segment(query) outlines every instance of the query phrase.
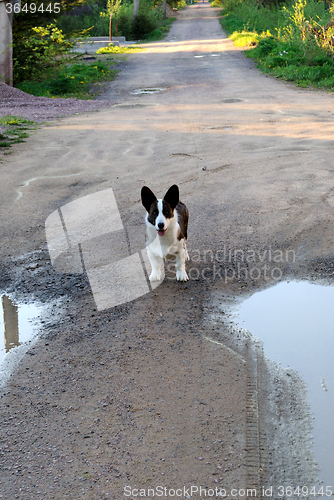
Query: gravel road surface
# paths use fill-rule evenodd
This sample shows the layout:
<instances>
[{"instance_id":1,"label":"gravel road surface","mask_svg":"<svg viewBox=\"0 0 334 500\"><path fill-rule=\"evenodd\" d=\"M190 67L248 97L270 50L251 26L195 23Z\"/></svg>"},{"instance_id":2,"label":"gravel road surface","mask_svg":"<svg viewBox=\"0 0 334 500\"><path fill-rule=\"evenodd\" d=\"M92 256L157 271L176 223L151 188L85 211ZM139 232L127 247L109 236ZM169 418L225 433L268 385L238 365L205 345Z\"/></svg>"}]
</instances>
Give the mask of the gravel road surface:
<instances>
[{"instance_id":1,"label":"gravel road surface","mask_svg":"<svg viewBox=\"0 0 334 500\"><path fill-rule=\"evenodd\" d=\"M259 499L262 487L310 484L315 471L309 446L310 422L303 383L295 372L287 373L264 359L260 344L248 333L234 326L228 310L242 297L281 279L302 278L331 280L333 272L334 187L333 144L334 95L300 89L262 75L225 36L218 21L219 12L204 1L182 11L164 41L145 45L146 51L131 55L122 63L120 77L110 83L96 105L107 108L64 118L41 127L23 144L16 145L9 155L1 155L1 289L20 302L31 300L49 305L40 339L29 348L0 394L0 498L36 500L63 499L135 499L137 487L148 495L148 488L221 488L232 498L247 498L247 488L255 488ZM188 264L189 283L177 283L169 275L159 287L133 301L98 312L88 278L70 258L64 267L51 265L46 241L45 220L66 203L112 188L122 220L130 239L131 254L144 248L144 211L140 201L140 188L146 184L160 196L175 182L190 213L188 246L191 260ZM194 490L182 498L207 498ZM152 94L139 91L152 88Z\"/></svg>"}]
</instances>

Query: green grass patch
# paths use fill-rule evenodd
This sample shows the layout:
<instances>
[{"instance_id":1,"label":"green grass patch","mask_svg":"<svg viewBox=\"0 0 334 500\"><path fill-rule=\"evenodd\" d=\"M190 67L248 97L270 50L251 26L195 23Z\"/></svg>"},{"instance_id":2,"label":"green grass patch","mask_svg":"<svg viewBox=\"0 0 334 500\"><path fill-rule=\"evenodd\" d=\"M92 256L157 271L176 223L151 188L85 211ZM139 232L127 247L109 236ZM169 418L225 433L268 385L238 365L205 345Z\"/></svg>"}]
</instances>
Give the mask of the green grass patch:
<instances>
[{"instance_id":1,"label":"green grass patch","mask_svg":"<svg viewBox=\"0 0 334 500\"><path fill-rule=\"evenodd\" d=\"M94 83L113 80L116 76L117 70L112 68L115 61L108 64L99 60L90 64L82 63L84 62L71 64L62 68L55 72L46 74L44 78L40 81L24 81L16 86L23 91L36 96L57 97L61 97L66 98L71 97L83 99L90 99L95 92L93 85Z\"/></svg>"},{"instance_id":2,"label":"green grass patch","mask_svg":"<svg viewBox=\"0 0 334 500\"><path fill-rule=\"evenodd\" d=\"M25 142L25 140L29 135L29 131L35 128L36 126L34 122L17 116L8 115L0 118L0 150L9 148L13 144Z\"/></svg>"}]
</instances>

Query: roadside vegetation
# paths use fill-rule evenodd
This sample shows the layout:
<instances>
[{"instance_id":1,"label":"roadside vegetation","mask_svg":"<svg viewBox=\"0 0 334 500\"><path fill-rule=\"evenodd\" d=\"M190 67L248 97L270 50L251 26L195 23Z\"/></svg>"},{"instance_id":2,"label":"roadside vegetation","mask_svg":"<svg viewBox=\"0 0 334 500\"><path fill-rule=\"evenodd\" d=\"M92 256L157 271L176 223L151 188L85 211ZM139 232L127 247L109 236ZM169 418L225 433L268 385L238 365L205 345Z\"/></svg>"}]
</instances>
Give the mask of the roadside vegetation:
<instances>
[{"instance_id":1,"label":"roadside vegetation","mask_svg":"<svg viewBox=\"0 0 334 500\"><path fill-rule=\"evenodd\" d=\"M65 35L74 32L81 32L88 29L89 36L95 37L98 36L108 36L110 32L110 15L112 12L112 36L124 36L128 40L140 40L157 28L162 20L161 10L154 8L154 0L145 1L140 3L140 7L138 15L134 20L132 19L133 7L133 2L116 0L113 4L109 1L106 8L103 6L104 2L98 3L87 3L82 6L64 14L58 18L57 25Z\"/></svg>"},{"instance_id":2,"label":"roadside vegetation","mask_svg":"<svg viewBox=\"0 0 334 500\"><path fill-rule=\"evenodd\" d=\"M70 1L59 4L63 7L57 11L45 11L45 4L41 0L37 0L33 12L22 11L14 15L13 26L13 56L14 86L26 92L37 96L58 97L74 97L82 99L90 99L99 91L99 83L116 78L118 57L137 49L110 46L100 51L94 62L90 62L80 54L73 52L76 42L92 36L110 36L110 26L112 36L125 36L126 40L143 41L152 41L161 39L166 35L174 18L163 18L161 5L156 5L156 0L141 0L138 14L133 20L133 0L110 0L106 3L102 0ZM172 5L182 7L186 0L172 0ZM104 54L111 55L108 59ZM111 14L113 19L110 25Z\"/></svg>"},{"instance_id":3,"label":"roadside vegetation","mask_svg":"<svg viewBox=\"0 0 334 500\"><path fill-rule=\"evenodd\" d=\"M51 70L40 73L40 79L23 80L15 86L23 91L36 96L57 97L67 98L71 97L83 99L90 99L95 96L99 89L96 84L114 79L117 73L117 69L114 69L114 60L97 60L91 63L79 62L68 62L62 65L55 70Z\"/></svg>"},{"instance_id":4,"label":"roadside vegetation","mask_svg":"<svg viewBox=\"0 0 334 500\"><path fill-rule=\"evenodd\" d=\"M230 37L238 46L247 47L246 56L255 60L257 65L263 72L296 84L302 87L310 86L334 91L334 5L324 1L310 0L263 1L245 0L224 0L222 5L222 13L221 24ZM216 7L220 0L214 0Z\"/></svg>"},{"instance_id":5,"label":"roadside vegetation","mask_svg":"<svg viewBox=\"0 0 334 500\"><path fill-rule=\"evenodd\" d=\"M0 117L0 151L9 149L13 143L14 144L25 142L25 140L29 135L29 130L34 129L36 124L32 121L19 117L10 115L8 116Z\"/></svg>"}]
</instances>

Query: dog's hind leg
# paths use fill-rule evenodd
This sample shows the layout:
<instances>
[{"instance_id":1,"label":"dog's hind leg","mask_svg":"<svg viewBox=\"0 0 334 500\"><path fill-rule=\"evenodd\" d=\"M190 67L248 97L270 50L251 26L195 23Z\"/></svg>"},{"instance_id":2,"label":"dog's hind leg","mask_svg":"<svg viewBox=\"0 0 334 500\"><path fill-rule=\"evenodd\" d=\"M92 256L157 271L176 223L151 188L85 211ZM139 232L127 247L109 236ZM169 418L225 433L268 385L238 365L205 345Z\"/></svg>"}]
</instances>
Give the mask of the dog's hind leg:
<instances>
[{"instance_id":1,"label":"dog's hind leg","mask_svg":"<svg viewBox=\"0 0 334 500\"><path fill-rule=\"evenodd\" d=\"M185 260L187 261L191 260L190 259L187 249L186 243L184 244L185 254Z\"/></svg>"}]
</instances>

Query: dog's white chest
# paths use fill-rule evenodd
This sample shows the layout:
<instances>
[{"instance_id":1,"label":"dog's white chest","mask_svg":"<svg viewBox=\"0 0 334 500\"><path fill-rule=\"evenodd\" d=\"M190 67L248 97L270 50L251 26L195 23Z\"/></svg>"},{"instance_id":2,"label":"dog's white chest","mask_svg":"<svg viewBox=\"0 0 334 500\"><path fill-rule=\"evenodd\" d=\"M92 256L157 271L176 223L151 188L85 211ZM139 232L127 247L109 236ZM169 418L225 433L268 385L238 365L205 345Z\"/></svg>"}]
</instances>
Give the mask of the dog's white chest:
<instances>
[{"instance_id":1,"label":"dog's white chest","mask_svg":"<svg viewBox=\"0 0 334 500\"><path fill-rule=\"evenodd\" d=\"M147 245L150 251L157 256L164 259L168 256L175 256L179 251L182 246L181 242L176 239L176 243L174 236L168 237L169 235L163 236L165 237L160 237L156 235L155 229L153 234L149 234ZM150 233L150 231L147 232Z\"/></svg>"}]
</instances>

